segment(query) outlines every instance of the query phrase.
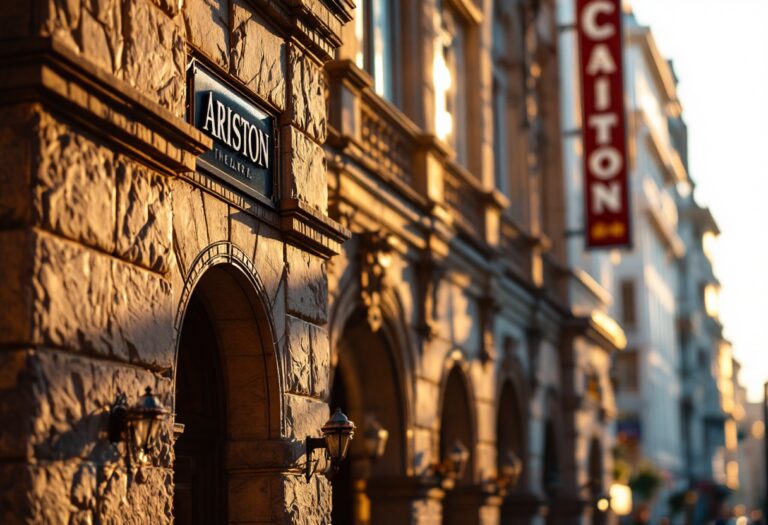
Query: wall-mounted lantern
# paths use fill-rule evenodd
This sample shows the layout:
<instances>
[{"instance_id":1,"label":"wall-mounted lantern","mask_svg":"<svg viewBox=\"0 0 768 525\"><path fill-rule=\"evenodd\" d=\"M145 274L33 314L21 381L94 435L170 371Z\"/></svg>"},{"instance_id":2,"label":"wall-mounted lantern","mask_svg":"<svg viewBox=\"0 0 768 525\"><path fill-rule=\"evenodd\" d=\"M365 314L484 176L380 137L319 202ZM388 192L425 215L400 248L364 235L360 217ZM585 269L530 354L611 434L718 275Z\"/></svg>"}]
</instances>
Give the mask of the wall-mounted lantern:
<instances>
[{"instance_id":1,"label":"wall-mounted lantern","mask_svg":"<svg viewBox=\"0 0 768 525\"><path fill-rule=\"evenodd\" d=\"M374 415L369 415L366 428L363 434L365 449L368 458L373 462L379 460L384 454L388 440L389 432L379 422Z\"/></svg>"},{"instance_id":2,"label":"wall-mounted lantern","mask_svg":"<svg viewBox=\"0 0 768 525\"><path fill-rule=\"evenodd\" d=\"M447 452L441 463L437 464L433 468L435 472L439 477L441 481L441 486L445 489L450 489L454 487L456 482L464 477L464 473L468 464L470 454L468 449L458 438Z\"/></svg>"},{"instance_id":3,"label":"wall-mounted lantern","mask_svg":"<svg viewBox=\"0 0 768 525\"><path fill-rule=\"evenodd\" d=\"M337 472L341 463L345 458L347 454L350 442L354 436L355 425L342 411L338 407L329 420L321 427L322 437L317 438L311 437L306 437L306 453L305 478L308 482L314 473L312 466L312 454L315 449L325 449L327 457L330 461L331 465L331 473Z\"/></svg>"},{"instance_id":4,"label":"wall-mounted lantern","mask_svg":"<svg viewBox=\"0 0 768 525\"><path fill-rule=\"evenodd\" d=\"M502 495L506 495L509 490L517 486L519 480L523 470L523 461L511 450L507 450L503 455L499 466L496 481L497 492Z\"/></svg>"},{"instance_id":5,"label":"wall-mounted lantern","mask_svg":"<svg viewBox=\"0 0 768 525\"><path fill-rule=\"evenodd\" d=\"M157 447L159 431L163 422L168 416L170 412L152 392L151 386L147 388L135 405L128 406L126 393L118 393L115 400L110 409L108 436L111 443L126 442L129 462L139 465L147 462Z\"/></svg>"}]
</instances>

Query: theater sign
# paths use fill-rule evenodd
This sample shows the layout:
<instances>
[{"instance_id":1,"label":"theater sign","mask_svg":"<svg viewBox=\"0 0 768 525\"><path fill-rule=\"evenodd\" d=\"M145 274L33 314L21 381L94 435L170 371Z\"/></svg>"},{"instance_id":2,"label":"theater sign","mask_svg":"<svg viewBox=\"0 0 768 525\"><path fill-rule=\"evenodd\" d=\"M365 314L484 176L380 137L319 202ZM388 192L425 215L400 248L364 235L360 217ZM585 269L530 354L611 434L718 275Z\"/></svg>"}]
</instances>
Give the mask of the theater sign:
<instances>
[{"instance_id":1,"label":"theater sign","mask_svg":"<svg viewBox=\"0 0 768 525\"><path fill-rule=\"evenodd\" d=\"M241 95L198 63L193 62L188 73L190 85L189 115L193 125L213 139L213 148L198 157L198 166L235 187L256 197L271 199L274 195L276 151L276 141L274 117L261 107Z\"/></svg>"},{"instance_id":2,"label":"theater sign","mask_svg":"<svg viewBox=\"0 0 768 525\"><path fill-rule=\"evenodd\" d=\"M623 61L621 19L622 13L621 0L577 0L577 16L582 94L584 161L585 228L586 246L590 248L610 248L626 246L631 244L629 197L623 79Z\"/></svg>"}]
</instances>

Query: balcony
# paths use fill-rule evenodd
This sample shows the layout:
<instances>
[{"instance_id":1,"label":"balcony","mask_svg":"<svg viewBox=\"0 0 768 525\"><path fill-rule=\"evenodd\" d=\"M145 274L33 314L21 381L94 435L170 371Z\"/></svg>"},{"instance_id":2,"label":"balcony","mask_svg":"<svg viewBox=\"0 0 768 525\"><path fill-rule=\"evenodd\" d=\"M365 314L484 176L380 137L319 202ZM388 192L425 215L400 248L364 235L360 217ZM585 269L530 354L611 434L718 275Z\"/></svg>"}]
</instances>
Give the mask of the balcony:
<instances>
[{"instance_id":1,"label":"balcony","mask_svg":"<svg viewBox=\"0 0 768 525\"><path fill-rule=\"evenodd\" d=\"M418 130L401 116L388 104L369 90L363 92L360 107L360 138L361 160L368 170L376 173L385 180L392 180L405 187L414 188L414 165L413 158L415 147L418 141Z\"/></svg>"},{"instance_id":2,"label":"balcony","mask_svg":"<svg viewBox=\"0 0 768 525\"><path fill-rule=\"evenodd\" d=\"M373 176L423 209L434 211L437 217L454 226L458 234L475 243L486 243L486 211L493 202L488 191L483 188L477 177L456 163L445 144L422 130L396 107L376 94L371 88L372 81L369 75L347 60L339 60L326 65L329 76L329 127L327 145L333 148L333 155L341 153L344 157L364 170L365 176Z\"/></svg>"},{"instance_id":3,"label":"balcony","mask_svg":"<svg viewBox=\"0 0 768 525\"><path fill-rule=\"evenodd\" d=\"M443 166L443 193L444 203L451 213L454 223L458 229L469 235L470 237L479 241L485 241L485 208L489 200L487 193L481 187L479 182L469 173L451 161L446 159Z\"/></svg>"}]
</instances>

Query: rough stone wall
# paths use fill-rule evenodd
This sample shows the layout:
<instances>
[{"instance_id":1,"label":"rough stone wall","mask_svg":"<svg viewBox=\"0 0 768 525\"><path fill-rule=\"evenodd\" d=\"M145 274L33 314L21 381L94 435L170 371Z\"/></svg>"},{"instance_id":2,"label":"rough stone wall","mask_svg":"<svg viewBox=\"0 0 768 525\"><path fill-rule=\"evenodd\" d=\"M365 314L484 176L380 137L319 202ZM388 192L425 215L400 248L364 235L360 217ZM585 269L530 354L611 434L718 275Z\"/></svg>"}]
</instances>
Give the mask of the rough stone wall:
<instances>
[{"instance_id":1,"label":"rough stone wall","mask_svg":"<svg viewBox=\"0 0 768 525\"><path fill-rule=\"evenodd\" d=\"M178 15L178 2L167 0L99 0L94 2L81 0L37 0L40 20L39 34L43 36L53 36L118 80L125 82L179 117L184 112L185 44L184 28Z\"/></svg>"},{"instance_id":2,"label":"rough stone wall","mask_svg":"<svg viewBox=\"0 0 768 525\"><path fill-rule=\"evenodd\" d=\"M69 71L42 79L51 96L0 106L0 298L7 307L0 309L0 523L161 524L172 522L173 456L170 420L164 425L161 449L152 463L138 470L127 466L125 444L111 445L107 439L108 409L119 391L133 404L146 386L151 386L167 406L173 406L176 329L196 260L219 245L238 253L261 285L270 310L283 386L278 434L269 437L282 455L260 457L259 462L278 462L282 468L257 477L241 473L231 482L230 513L238 522L314 524L330 521L330 486L321 475L306 484L301 471L304 437L317 434L328 415L329 346L326 326L328 288L324 255L308 252L301 239L286 243L279 214L193 171L194 142L202 140L184 125L185 70L190 54L210 60L222 75L231 75L278 115L282 160L278 177L282 199L305 207L310 218L328 231L324 154L320 146L327 135L322 61L266 20L254 2L215 0L39 0L13 2L0 16L3 35L39 38L51 55L83 63L79 74L114 97L98 99L102 91L88 92ZM319 2L309 9L336 32L341 23ZM253 452L235 452L230 462L248 462ZM156 158L144 144L162 152ZM236 370L228 380L240 381Z\"/></svg>"},{"instance_id":3,"label":"rough stone wall","mask_svg":"<svg viewBox=\"0 0 768 525\"><path fill-rule=\"evenodd\" d=\"M519 40L522 47L511 62L522 63L520 107L513 113L525 116L526 137L517 144L492 145L491 106L493 2L475 2L478 22L465 20L472 32L466 55L475 61L469 69L477 96L469 103L474 118L456 125L477 150L464 175L453 163L454 153L434 143L434 90L428 74L434 51L434 24L438 19L435 2L421 2L406 10L397 38L407 44L407 64L396 72L397 109L373 95L373 83L353 62L359 46L348 40L336 61L328 66L332 103L328 116L334 129L326 149L332 171L331 188L332 214L358 234L345 247L345 253L332 261L330 343L338 345L349 313L357 308L386 311L382 330L392 343L393 362L406 363L403 381L413 388L406 397L408 463L400 491L389 490L379 473L361 474L373 509L386 507L411 510L409 523L448 523L460 508L462 523L543 523L548 497L545 476L546 423L553 419L558 430L557 466L563 483L557 503L560 514L548 517L554 524L582 522L585 472L584 445L596 434L607 434L607 421L599 412L613 406L608 371L610 344L591 333L560 289L571 282L568 268L551 269L552 255L562 248L562 236L545 237L552 225L544 221L561 211L564 196L553 182L561 177L559 146L557 95L561 86L553 75L543 91L540 75L557 71L558 49L552 45L553 2L516 2L511 16L524 31L513 30L509 41ZM503 503L492 495L499 448L497 428L502 385L509 380L521 398L523 475L515 493ZM439 497L430 497L424 487L439 486L433 474L440 457L440 433L446 418L471 428L472 488L483 497L469 498L436 487ZM514 191L505 196L493 184L493 148L510 148L520 164ZM447 197L451 184L462 178L483 181L482 208L485 219L477 229L467 229L464 212L471 207L471 184L462 185L452 203ZM459 367L470 397L468 414L451 406L442 414L446 377L453 367ZM596 371L605 390L604 407L597 407L584 395L584 375ZM364 242L371 237L387 239L380 276L370 271L366 262L382 256ZM589 347L590 360L574 361L578 345ZM390 165L407 172L407 177L394 177ZM332 347L331 353L344 360L344 351ZM416 153L402 145L410 142L418 144ZM611 440L604 440L606 453Z\"/></svg>"},{"instance_id":4,"label":"rough stone wall","mask_svg":"<svg viewBox=\"0 0 768 525\"><path fill-rule=\"evenodd\" d=\"M2 294L12 308L3 308L0 314L3 378L0 388L0 413L4 430L0 448L6 485L0 497L0 520L4 523L107 523L114 516L129 513L133 523L170 523L171 465L172 453L166 444L154 464L137 473L126 470L123 445L114 447L106 441L107 410L119 390L128 393L133 402L145 386L152 386L167 402L171 391L171 382L158 374L172 366L174 341L170 283L168 279L170 240L170 200L164 178L118 152L99 144L99 139L51 113L37 103L3 107L2 156L19 147L24 159L2 173L3 211L2 264ZM134 508L146 509L141 513L126 512Z\"/></svg>"}]
</instances>

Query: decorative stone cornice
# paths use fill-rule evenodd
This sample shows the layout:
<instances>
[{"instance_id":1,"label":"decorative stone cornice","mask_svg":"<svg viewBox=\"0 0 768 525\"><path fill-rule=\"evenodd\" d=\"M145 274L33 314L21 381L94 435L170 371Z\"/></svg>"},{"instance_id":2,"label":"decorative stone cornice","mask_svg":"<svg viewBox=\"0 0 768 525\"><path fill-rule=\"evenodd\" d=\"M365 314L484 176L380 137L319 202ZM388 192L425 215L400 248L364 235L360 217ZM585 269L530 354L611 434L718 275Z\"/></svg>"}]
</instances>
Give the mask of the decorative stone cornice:
<instances>
[{"instance_id":1,"label":"decorative stone cornice","mask_svg":"<svg viewBox=\"0 0 768 525\"><path fill-rule=\"evenodd\" d=\"M194 171L197 156L210 148L210 139L190 125L138 91L83 59L54 36L4 42L0 44L0 89L4 102L39 102L49 105L98 136L117 144L148 165L170 175Z\"/></svg>"},{"instance_id":2,"label":"decorative stone cornice","mask_svg":"<svg viewBox=\"0 0 768 525\"><path fill-rule=\"evenodd\" d=\"M587 315L573 316L565 322L570 336L577 335L582 335L587 337L608 352L622 350L626 347L627 341L626 336L618 323L612 318L600 310L596 310Z\"/></svg>"},{"instance_id":3,"label":"decorative stone cornice","mask_svg":"<svg viewBox=\"0 0 768 525\"><path fill-rule=\"evenodd\" d=\"M356 65L355 62L349 59L341 59L339 60L331 60L325 64L325 68L331 78L335 79L339 79L347 83L358 90L366 88L371 88L374 84L373 79L369 73Z\"/></svg>"},{"instance_id":4,"label":"decorative stone cornice","mask_svg":"<svg viewBox=\"0 0 768 525\"><path fill-rule=\"evenodd\" d=\"M292 29L292 35L320 58L324 62L332 58L335 49L341 46L341 26L352 20L352 15L355 4L347 0L327 0L315 2L308 2L304 0L289 0L284 3L288 6L289 22Z\"/></svg>"},{"instance_id":5,"label":"decorative stone cornice","mask_svg":"<svg viewBox=\"0 0 768 525\"><path fill-rule=\"evenodd\" d=\"M310 252L327 259L341 252L343 242L351 236L350 230L311 207L299 199L281 199L279 212L281 229L288 240Z\"/></svg>"}]
</instances>

